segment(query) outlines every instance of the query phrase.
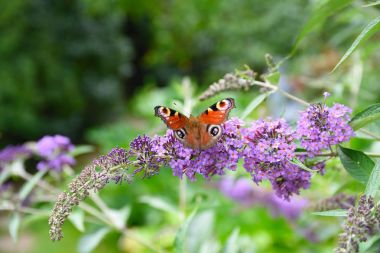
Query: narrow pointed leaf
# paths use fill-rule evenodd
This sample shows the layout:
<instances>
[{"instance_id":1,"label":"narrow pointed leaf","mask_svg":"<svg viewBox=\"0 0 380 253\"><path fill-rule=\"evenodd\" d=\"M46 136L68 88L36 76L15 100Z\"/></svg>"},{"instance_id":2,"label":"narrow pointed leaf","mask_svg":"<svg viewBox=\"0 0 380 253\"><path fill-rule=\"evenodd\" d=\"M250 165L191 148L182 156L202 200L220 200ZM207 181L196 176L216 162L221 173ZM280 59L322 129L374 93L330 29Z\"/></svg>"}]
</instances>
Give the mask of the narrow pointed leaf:
<instances>
[{"instance_id":1,"label":"narrow pointed leaf","mask_svg":"<svg viewBox=\"0 0 380 253\"><path fill-rule=\"evenodd\" d=\"M20 213L16 212L14 212L11 216L9 223L9 232L11 236L12 240L16 242L18 238L18 234L21 223L21 217Z\"/></svg>"},{"instance_id":2,"label":"narrow pointed leaf","mask_svg":"<svg viewBox=\"0 0 380 253\"><path fill-rule=\"evenodd\" d=\"M9 178L11 174L10 170L6 169L3 169L0 173L0 185L1 185Z\"/></svg>"},{"instance_id":3,"label":"narrow pointed leaf","mask_svg":"<svg viewBox=\"0 0 380 253\"><path fill-rule=\"evenodd\" d=\"M260 94L260 95L253 99L243 112L241 116L242 119L244 119L258 106L271 94L271 92L267 92L267 93Z\"/></svg>"},{"instance_id":4,"label":"narrow pointed leaf","mask_svg":"<svg viewBox=\"0 0 380 253\"><path fill-rule=\"evenodd\" d=\"M351 127L355 130L357 130L377 120L380 120L380 102L376 104L372 105L362 111L358 113L351 119L350 123Z\"/></svg>"},{"instance_id":5,"label":"narrow pointed leaf","mask_svg":"<svg viewBox=\"0 0 380 253\"><path fill-rule=\"evenodd\" d=\"M33 189L38 182L47 172L47 170L42 170L40 171L39 171L28 181L24 184L19 193L19 196L20 200L25 200L26 198Z\"/></svg>"},{"instance_id":6,"label":"narrow pointed leaf","mask_svg":"<svg viewBox=\"0 0 380 253\"><path fill-rule=\"evenodd\" d=\"M110 229L108 228L101 228L95 232L84 236L79 240L78 248L78 252L81 253L89 253L93 251L99 244L110 231Z\"/></svg>"},{"instance_id":7,"label":"narrow pointed leaf","mask_svg":"<svg viewBox=\"0 0 380 253\"><path fill-rule=\"evenodd\" d=\"M186 242L185 243L187 234L190 224L192 221L198 210L198 207L196 207L183 223L179 229L176 235L174 243L175 248L175 252L179 253L186 252L186 246L185 248Z\"/></svg>"},{"instance_id":8,"label":"narrow pointed leaf","mask_svg":"<svg viewBox=\"0 0 380 253\"><path fill-rule=\"evenodd\" d=\"M318 170L314 170L309 168L302 162L298 159L296 158L291 159L293 160L287 160L291 163L306 171L311 172L318 172Z\"/></svg>"},{"instance_id":9,"label":"narrow pointed leaf","mask_svg":"<svg viewBox=\"0 0 380 253\"><path fill-rule=\"evenodd\" d=\"M119 229L123 229L129 217L131 212L131 208L128 206L126 206L120 209L109 209L106 211L106 215L112 220L112 223L116 225Z\"/></svg>"},{"instance_id":10,"label":"narrow pointed leaf","mask_svg":"<svg viewBox=\"0 0 380 253\"><path fill-rule=\"evenodd\" d=\"M162 211L171 213L176 214L178 214L178 209L171 203L159 197L151 196L146 196L148 195L140 197L140 202L150 205L150 206Z\"/></svg>"},{"instance_id":11,"label":"narrow pointed leaf","mask_svg":"<svg viewBox=\"0 0 380 253\"><path fill-rule=\"evenodd\" d=\"M75 148L71 151L68 153L72 156L78 156L84 154L90 153L94 151L94 147L90 145L78 145L80 146L75 146Z\"/></svg>"},{"instance_id":12,"label":"narrow pointed leaf","mask_svg":"<svg viewBox=\"0 0 380 253\"><path fill-rule=\"evenodd\" d=\"M84 220L85 216L83 211L79 209L73 212L69 215L68 219L80 232L84 232L85 228L84 227Z\"/></svg>"},{"instance_id":13,"label":"narrow pointed leaf","mask_svg":"<svg viewBox=\"0 0 380 253\"><path fill-rule=\"evenodd\" d=\"M237 228L233 230L233 231L227 240L226 244L224 247L222 252L225 253L238 253L238 243L237 243L239 236L240 229Z\"/></svg>"},{"instance_id":14,"label":"narrow pointed leaf","mask_svg":"<svg viewBox=\"0 0 380 253\"><path fill-rule=\"evenodd\" d=\"M279 71L275 71L277 72L270 73L262 77L270 83L274 85L278 84L279 81L281 76Z\"/></svg>"},{"instance_id":15,"label":"narrow pointed leaf","mask_svg":"<svg viewBox=\"0 0 380 253\"><path fill-rule=\"evenodd\" d=\"M362 31L352 44L349 49L348 49L340 60L331 72L334 72L350 55L357 49L360 44L367 40L380 30L380 16L370 22Z\"/></svg>"},{"instance_id":16,"label":"narrow pointed leaf","mask_svg":"<svg viewBox=\"0 0 380 253\"><path fill-rule=\"evenodd\" d=\"M347 215L347 210L339 209L335 210L331 210L320 212L315 212L311 213L311 214L319 216L323 216L340 217L346 217Z\"/></svg>"},{"instance_id":17,"label":"narrow pointed leaf","mask_svg":"<svg viewBox=\"0 0 380 253\"><path fill-rule=\"evenodd\" d=\"M330 16L336 13L340 10L350 5L353 1L354 0L327 0L320 7L313 11L310 18L304 26L300 33L298 35L296 41L290 54L291 57L294 54L298 47L301 41L312 31L321 24Z\"/></svg>"}]
</instances>

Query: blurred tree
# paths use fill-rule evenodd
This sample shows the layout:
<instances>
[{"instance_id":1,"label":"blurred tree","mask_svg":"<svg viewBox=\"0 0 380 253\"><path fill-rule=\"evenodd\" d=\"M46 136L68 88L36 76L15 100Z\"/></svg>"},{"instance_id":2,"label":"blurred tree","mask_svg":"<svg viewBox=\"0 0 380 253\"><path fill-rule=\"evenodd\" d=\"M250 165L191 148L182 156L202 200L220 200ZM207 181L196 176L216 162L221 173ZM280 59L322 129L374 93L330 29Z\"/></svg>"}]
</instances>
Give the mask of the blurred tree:
<instances>
[{"instance_id":1,"label":"blurred tree","mask_svg":"<svg viewBox=\"0 0 380 253\"><path fill-rule=\"evenodd\" d=\"M269 53L275 55L284 56L289 53L296 35L308 13L308 2L296 0L277 1L273 0L267 1L254 0L234 1L223 0L219 1L209 0L198 0L194 1L165 1L158 6L163 14L156 17L153 22L155 29L160 32L156 34L152 50L145 57L146 64L152 68L158 83L168 83L168 71L178 75L189 75L195 78L198 83L208 85L219 78L221 74L240 67L246 63L260 70L265 67L264 54Z\"/></svg>"},{"instance_id":2,"label":"blurred tree","mask_svg":"<svg viewBox=\"0 0 380 253\"><path fill-rule=\"evenodd\" d=\"M30 1L16 0L14 1L1 1L2 10L0 14L0 30L2 35L0 39L0 124L1 142L14 141L20 141L37 138L45 133L61 133L76 138L80 137L83 130L88 126L116 116L121 110L121 90L120 79L129 73L129 67L130 46L127 39L119 33L123 20L123 16L109 8L100 13L92 11L83 1L56 1L42 0Z\"/></svg>"}]
</instances>

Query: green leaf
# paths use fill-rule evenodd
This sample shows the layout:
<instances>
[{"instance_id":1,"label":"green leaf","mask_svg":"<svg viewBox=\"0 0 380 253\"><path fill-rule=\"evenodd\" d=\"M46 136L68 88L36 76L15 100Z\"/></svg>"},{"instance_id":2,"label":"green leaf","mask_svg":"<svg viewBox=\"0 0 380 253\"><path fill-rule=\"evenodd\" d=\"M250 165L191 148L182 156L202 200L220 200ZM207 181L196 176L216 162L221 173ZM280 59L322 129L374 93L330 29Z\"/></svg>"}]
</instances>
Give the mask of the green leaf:
<instances>
[{"instance_id":1,"label":"green leaf","mask_svg":"<svg viewBox=\"0 0 380 253\"><path fill-rule=\"evenodd\" d=\"M215 211L212 209L207 209L202 212L198 212L194 218L193 218L187 231L186 242L186 250L189 252L201 252L203 247L204 247L205 241L210 241L215 235L214 231L215 223Z\"/></svg>"},{"instance_id":2,"label":"green leaf","mask_svg":"<svg viewBox=\"0 0 380 253\"><path fill-rule=\"evenodd\" d=\"M145 196L140 197L139 200L142 204L143 203L150 205L150 206L159 210L177 215L178 215L178 209L171 203L165 200L160 197L150 196L145 195Z\"/></svg>"},{"instance_id":3,"label":"green leaf","mask_svg":"<svg viewBox=\"0 0 380 253\"><path fill-rule=\"evenodd\" d=\"M241 116L241 119L245 119L251 112L267 98L272 92L269 92L261 94L252 100L243 112Z\"/></svg>"},{"instance_id":4,"label":"green leaf","mask_svg":"<svg viewBox=\"0 0 380 253\"><path fill-rule=\"evenodd\" d=\"M351 176L357 180L365 184L368 180L371 174L371 172L375 164L368 156L363 153L363 152L339 146L338 151L339 157L344 167Z\"/></svg>"},{"instance_id":5,"label":"green leaf","mask_svg":"<svg viewBox=\"0 0 380 253\"><path fill-rule=\"evenodd\" d=\"M80 155L90 153L94 151L94 147L90 145L78 145L80 146L75 146L75 148L71 151L69 152L69 156L70 155L75 157Z\"/></svg>"},{"instance_id":6,"label":"green leaf","mask_svg":"<svg viewBox=\"0 0 380 253\"><path fill-rule=\"evenodd\" d=\"M369 3L361 6L364 7L369 7L373 6L378 5L380 4L380 1L376 1L371 3Z\"/></svg>"},{"instance_id":7,"label":"green leaf","mask_svg":"<svg viewBox=\"0 0 380 253\"><path fill-rule=\"evenodd\" d=\"M38 182L47 172L47 170L42 170L40 171L39 171L28 181L24 184L19 193L19 197L21 201L25 200L26 198L33 189Z\"/></svg>"},{"instance_id":8,"label":"green leaf","mask_svg":"<svg viewBox=\"0 0 380 253\"><path fill-rule=\"evenodd\" d=\"M376 193L379 188L380 184L380 161L378 160L377 160L375 165L374 168L373 168L366 186L365 193L366 197L367 196L375 197Z\"/></svg>"},{"instance_id":9,"label":"green leaf","mask_svg":"<svg viewBox=\"0 0 380 253\"><path fill-rule=\"evenodd\" d=\"M342 209L339 209L335 210L331 210L319 212L312 212L311 214L319 216L323 216L340 217L346 217L347 215L347 210Z\"/></svg>"},{"instance_id":10,"label":"green leaf","mask_svg":"<svg viewBox=\"0 0 380 253\"><path fill-rule=\"evenodd\" d=\"M224 247L222 252L225 253L237 253L238 251L238 246L237 241L239 237L240 228L235 228L227 240L226 244Z\"/></svg>"},{"instance_id":11,"label":"green leaf","mask_svg":"<svg viewBox=\"0 0 380 253\"><path fill-rule=\"evenodd\" d=\"M302 162L299 159L295 158L291 159L293 160L287 160L291 163L295 165L304 170L311 172L318 172L318 170L314 170L309 168Z\"/></svg>"},{"instance_id":12,"label":"green leaf","mask_svg":"<svg viewBox=\"0 0 380 253\"><path fill-rule=\"evenodd\" d=\"M79 240L78 248L78 252L81 253L89 253L93 251L99 244L110 231L110 229L108 228L101 228L95 232L84 236Z\"/></svg>"},{"instance_id":13,"label":"green leaf","mask_svg":"<svg viewBox=\"0 0 380 253\"><path fill-rule=\"evenodd\" d=\"M119 229L123 229L130 215L131 211L131 210L130 206L124 206L123 208L116 210L118 209L107 209L105 212L106 216L107 216L111 219L112 223L116 225Z\"/></svg>"},{"instance_id":14,"label":"green leaf","mask_svg":"<svg viewBox=\"0 0 380 253\"><path fill-rule=\"evenodd\" d=\"M9 169L3 169L0 173L0 185L1 185L10 177L11 173Z\"/></svg>"},{"instance_id":15,"label":"green leaf","mask_svg":"<svg viewBox=\"0 0 380 253\"><path fill-rule=\"evenodd\" d=\"M33 215L28 215L23 217L22 221L22 225L26 227L27 227L36 222L44 220L45 221L48 219L51 214L51 209L43 209L39 208L38 212L34 212Z\"/></svg>"},{"instance_id":16,"label":"green leaf","mask_svg":"<svg viewBox=\"0 0 380 253\"><path fill-rule=\"evenodd\" d=\"M274 85L278 84L279 81L281 76L280 73L281 72L275 71L277 72L273 72L265 75L262 77L270 83Z\"/></svg>"},{"instance_id":17,"label":"green leaf","mask_svg":"<svg viewBox=\"0 0 380 253\"><path fill-rule=\"evenodd\" d=\"M361 242L359 245L359 252L368 252L369 249L380 239L380 235L378 234L376 235L375 235L365 242ZM372 252L378 252L377 250L375 251L369 251Z\"/></svg>"},{"instance_id":18,"label":"green leaf","mask_svg":"<svg viewBox=\"0 0 380 253\"><path fill-rule=\"evenodd\" d=\"M351 119L350 123L351 127L355 130L357 130L365 126L366 125L371 123L377 120L380 120L380 102L376 104L372 105L362 111L358 113Z\"/></svg>"},{"instance_id":19,"label":"green leaf","mask_svg":"<svg viewBox=\"0 0 380 253\"><path fill-rule=\"evenodd\" d=\"M80 232L84 232L85 228L84 227L84 220L85 216L83 211L79 209L73 212L69 215L68 219Z\"/></svg>"},{"instance_id":20,"label":"green leaf","mask_svg":"<svg viewBox=\"0 0 380 253\"><path fill-rule=\"evenodd\" d=\"M14 212L11 216L9 223L9 232L11 236L12 240L16 242L18 238L18 234L21 223L21 217L20 213L16 212Z\"/></svg>"},{"instance_id":21,"label":"green leaf","mask_svg":"<svg viewBox=\"0 0 380 253\"><path fill-rule=\"evenodd\" d=\"M301 41L312 31L319 25L323 23L328 17L336 13L341 9L348 6L349 5L354 1L352 0L326 0L325 3L315 10L311 15L311 16L301 31L298 35L296 41L290 54L290 56L294 54L298 47Z\"/></svg>"},{"instance_id":22,"label":"green leaf","mask_svg":"<svg viewBox=\"0 0 380 253\"><path fill-rule=\"evenodd\" d=\"M179 229L176 235L174 243L175 248L175 252L179 253L186 252L185 244L187 232L188 232L189 226L198 210L198 207L196 207L183 223Z\"/></svg>"},{"instance_id":23,"label":"green leaf","mask_svg":"<svg viewBox=\"0 0 380 253\"><path fill-rule=\"evenodd\" d=\"M380 16L370 22L362 31L352 44L349 49L348 49L340 60L331 72L333 72L350 56L356 49L360 44L368 39L376 33L380 28Z\"/></svg>"}]
</instances>

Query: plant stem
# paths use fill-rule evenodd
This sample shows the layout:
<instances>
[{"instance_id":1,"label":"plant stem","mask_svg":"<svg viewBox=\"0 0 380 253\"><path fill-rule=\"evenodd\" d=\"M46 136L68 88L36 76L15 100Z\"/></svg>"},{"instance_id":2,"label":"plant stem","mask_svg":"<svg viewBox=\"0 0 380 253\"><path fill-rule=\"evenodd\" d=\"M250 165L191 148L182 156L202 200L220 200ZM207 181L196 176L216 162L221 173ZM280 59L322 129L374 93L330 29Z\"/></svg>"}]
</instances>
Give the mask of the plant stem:
<instances>
[{"instance_id":1,"label":"plant stem","mask_svg":"<svg viewBox=\"0 0 380 253\"><path fill-rule=\"evenodd\" d=\"M109 226L113 228L117 229L111 221L109 221L108 217L107 217L101 212L92 206L87 204L83 202L82 201L79 205L79 208L88 213L97 219L103 222Z\"/></svg>"},{"instance_id":2,"label":"plant stem","mask_svg":"<svg viewBox=\"0 0 380 253\"><path fill-rule=\"evenodd\" d=\"M362 132L362 133L372 137L378 141L380 141L380 136L377 135L372 133L372 132L369 131L365 129L359 129L358 131Z\"/></svg>"},{"instance_id":3,"label":"plant stem","mask_svg":"<svg viewBox=\"0 0 380 253\"><path fill-rule=\"evenodd\" d=\"M380 153L377 153L365 152L366 155L372 157L377 157L375 158L380 157Z\"/></svg>"},{"instance_id":4,"label":"plant stem","mask_svg":"<svg viewBox=\"0 0 380 253\"><path fill-rule=\"evenodd\" d=\"M187 78L188 79L183 79L182 84L184 95L184 112L190 115L192 110L193 104L194 106L192 96L193 94L190 80ZM183 221L186 216L186 196L187 180L185 176L182 180L179 180L179 202L180 216L180 220Z\"/></svg>"},{"instance_id":5,"label":"plant stem","mask_svg":"<svg viewBox=\"0 0 380 253\"><path fill-rule=\"evenodd\" d=\"M282 90L278 87L273 85L268 82L263 82L254 80L253 83L261 87L268 88L274 91L279 91L286 97L299 103L303 105L308 106L310 105L310 103L287 92Z\"/></svg>"},{"instance_id":6,"label":"plant stem","mask_svg":"<svg viewBox=\"0 0 380 253\"><path fill-rule=\"evenodd\" d=\"M13 205L10 205L6 206L0 206L0 211L7 211L18 212L37 215L43 214L49 216L50 214L50 212L48 211L42 211L38 209L26 207L17 207Z\"/></svg>"},{"instance_id":7,"label":"plant stem","mask_svg":"<svg viewBox=\"0 0 380 253\"><path fill-rule=\"evenodd\" d=\"M41 180L40 180L35 184L41 188L42 188L55 195L59 193L59 190L53 186L46 182ZM30 181L33 177L32 175L25 171L22 172L17 175L19 176L25 180L28 181Z\"/></svg>"},{"instance_id":8,"label":"plant stem","mask_svg":"<svg viewBox=\"0 0 380 253\"><path fill-rule=\"evenodd\" d=\"M94 208L90 206L85 206L86 210L91 212L94 216L100 219L106 223L107 224L119 231L125 236L137 242L151 250L155 252L162 252L162 250L153 246L151 242L147 241L133 233L133 232L127 229L123 223L122 227L121 225L116 223L113 217L110 213L112 211L107 205L99 196L97 193L91 192L89 196L90 196L91 200L96 204L101 211L101 212L98 211Z\"/></svg>"},{"instance_id":9,"label":"plant stem","mask_svg":"<svg viewBox=\"0 0 380 253\"><path fill-rule=\"evenodd\" d=\"M291 99L303 105L308 106L311 104L309 103L308 102L293 95L287 92L280 89L279 89L282 94L290 99Z\"/></svg>"},{"instance_id":10,"label":"plant stem","mask_svg":"<svg viewBox=\"0 0 380 253\"><path fill-rule=\"evenodd\" d=\"M182 222L185 218L186 214L186 195L187 179L185 176L184 178L180 180L179 189L179 205L180 215L180 219Z\"/></svg>"},{"instance_id":11,"label":"plant stem","mask_svg":"<svg viewBox=\"0 0 380 253\"><path fill-rule=\"evenodd\" d=\"M136 233L130 230L126 229L125 228L122 232L124 236L125 236L139 243L147 248L152 251L155 252L161 253L166 252L152 245L152 243L151 243L140 236Z\"/></svg>"},{"instance_id":12,"label":"plant stem","mask_svg":"<svg viewBox=\"0 0 380 253\"><path fill-rule=\"evenodd\" d=\"M330 157L334 157L338 156L338 153L334 152L329 152L331 153L326 153L314 154L314 156L322 157L326 157L326 156ZM363 153L370 157L380 157L380 153L365 152ZM296 152L297 155L308 155L308 153L306 152Z\"/></svg>"}]
</instances>

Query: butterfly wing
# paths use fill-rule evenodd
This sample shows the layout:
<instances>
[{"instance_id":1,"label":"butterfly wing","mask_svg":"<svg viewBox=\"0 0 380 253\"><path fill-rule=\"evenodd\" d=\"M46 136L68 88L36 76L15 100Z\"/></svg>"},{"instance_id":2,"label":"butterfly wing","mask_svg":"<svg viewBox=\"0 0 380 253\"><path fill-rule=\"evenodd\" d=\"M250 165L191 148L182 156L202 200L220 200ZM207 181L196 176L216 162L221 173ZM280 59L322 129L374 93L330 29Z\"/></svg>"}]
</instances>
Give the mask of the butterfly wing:
<instances>
[{"instance_id":1,"label":"butterfly wing","mask_svg":"<svg viewBox=\"0 0 380 253\"><path fill-rule=\"evenodd\" d=\"M233 98L226 98L212 105L198 117L192 117L188 118L182 114L170 108L162 106L155 106L155 115L161 118L170 129L174 130L174 134L177 139L186 146L195 149L201 149L203 150L215 145L222 135L222 129L221 124L227 120L229 113L235 106Z\"/></svg>"},{"instance_id":2,"label":"butterfly wing","mask_svg":"<svg viewBox=\"0 0 380 253\"><path fill-rule=\"evenodd\" d=\"M154 108L155 112L155 116L157 116L161 118L167 126L169 128L173 130L176 130L184 128L187 123L189 119L184 115L174 110L167 107L161 106L157 106Z\"/></svg>"},{"instance_id":3,"label":"butterfly wing","mask_svg":"<svg viewBox=\"0 0 380 253\"><path fill-rule=\"evenodd\" d=\"M226 121L228 118L229 113L235 106L235 102L233 98L226 98L212 105L199 116L199 121L204 124L208 124L219 125Z\"/></svg>"},{"instance_id":4,"label":"butterfly wing","mask_svg":"<svg viewBox=\"0 0 380 253\"><path fill-rule=\"evenodd\" d=\"M212 105L206 110L198 117L199 121L199 128L201 137L200 144L200 149L206 149L215 145L221 137L223 132L221 125L223 123L228 119L229 112L235 107L234 99L230 98L226 98Z\"/></svg>"}]
</instances>

